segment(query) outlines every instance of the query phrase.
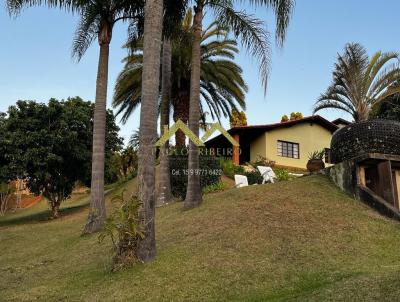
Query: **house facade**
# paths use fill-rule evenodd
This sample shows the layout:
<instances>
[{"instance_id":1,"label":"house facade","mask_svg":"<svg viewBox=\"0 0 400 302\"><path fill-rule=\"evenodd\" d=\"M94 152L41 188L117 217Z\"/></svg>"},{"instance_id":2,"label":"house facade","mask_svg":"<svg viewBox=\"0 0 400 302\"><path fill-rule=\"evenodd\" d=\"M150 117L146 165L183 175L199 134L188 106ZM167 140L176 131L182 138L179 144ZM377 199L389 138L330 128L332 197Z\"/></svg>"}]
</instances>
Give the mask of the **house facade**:
<instances>
[{"instance_id":1,"label":"house facade","mask_svg":"<svg viewBox=\"0 0 400 302\"><path fill-rule=\"evenodd\" d=\"M228 132L239 142L241 148L233 149L232 160L237 164L242 164L247 162L254 161L260 156L264 157L276 162L277 165L296 168L305 169L308 161L308 157L311 152L323 150L330 147L332 135L340 126L323 118L320 116L316 115L297 120L266 125L244 126L231 128ZM225 138L220 135L206 142L207 148L229 148L229 144Z\"/></svg>"}]
</instances>

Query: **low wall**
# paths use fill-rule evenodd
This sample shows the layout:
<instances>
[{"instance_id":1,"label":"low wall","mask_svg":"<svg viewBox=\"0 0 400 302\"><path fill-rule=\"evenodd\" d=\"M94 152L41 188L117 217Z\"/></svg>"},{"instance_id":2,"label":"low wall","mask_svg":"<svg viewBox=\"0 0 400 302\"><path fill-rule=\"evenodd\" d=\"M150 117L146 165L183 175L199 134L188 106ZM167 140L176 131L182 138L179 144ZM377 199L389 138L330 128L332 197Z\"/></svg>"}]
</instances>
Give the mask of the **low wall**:
<instances>
[{"instance_id":1,"label":"low wall","mask_svg":"<svg viewBox=\"0 0 400 302\"><path fill-rule=\"evenodd\" d=\"M324 170L326 175L328 175L335 184L343 191L347 193L355 198L358 198L357 185L356 166L353 160L347 160L333 166L329 167Z\"/></svg>"},{"instance_id":2,"label":"low wall","mask_svg":"<svg viewBox=\"0 0 400 302\"><path fill-rule=\"evenodd\" d=\"M347 160L333 166L329 167L324 170L325 174L329 176L332 181L343 191L350 195L354 198L361 201L366 204L373 208L382 214L388 217L400 220L400 214L398 210L393 206L366 187L361 185L358 180L357 173L357 165L355 160Z\"/></svg>"}]
</instances>

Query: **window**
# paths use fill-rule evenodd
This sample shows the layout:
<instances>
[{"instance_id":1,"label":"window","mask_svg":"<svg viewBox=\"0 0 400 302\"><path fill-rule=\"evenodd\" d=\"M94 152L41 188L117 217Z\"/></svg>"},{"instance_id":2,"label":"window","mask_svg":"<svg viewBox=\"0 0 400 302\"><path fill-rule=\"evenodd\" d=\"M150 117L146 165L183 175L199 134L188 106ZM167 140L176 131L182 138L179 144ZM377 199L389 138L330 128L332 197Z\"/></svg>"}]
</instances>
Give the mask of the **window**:
<instances>
[{"instance_id":1,"label":"window","mask_svg":"<svg viewBox=\"0 0 400 302\"><path fill-rule=\"evenodd\" d=\"M277 152L278 156L287 157L292 158L299 159L299 144L297 143L288 142L284 141L278 141L277 148Z\"/></svg>"}]
</instances>

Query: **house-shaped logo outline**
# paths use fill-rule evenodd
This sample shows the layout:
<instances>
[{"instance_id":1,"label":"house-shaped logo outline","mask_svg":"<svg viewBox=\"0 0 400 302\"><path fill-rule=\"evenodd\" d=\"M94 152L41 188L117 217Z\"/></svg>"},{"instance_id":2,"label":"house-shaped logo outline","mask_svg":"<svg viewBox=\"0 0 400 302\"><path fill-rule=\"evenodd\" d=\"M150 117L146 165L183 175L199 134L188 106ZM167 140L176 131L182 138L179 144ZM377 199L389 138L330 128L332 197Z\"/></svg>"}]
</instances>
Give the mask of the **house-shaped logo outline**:
<instances>
[{"instance_id":1,"label":"house-shaped logo outline","mask_svg":"<svg viewBox=\"0 0 400 302\"><path fill-rule=\"evenodd\" d=\"M205 142L215 131L219 131L234 147L238 147L240 146L238 142L218 123L211 124L211 127L207 130L205 134L202 138L202 141Z\"/></svg>"},{"instance_id":2,"label":"house-shaped logo outline","mask_svg":"<svg viewBox=\"0 0 400 302\"><path fill-rule=\"evenodd\" d=\"M181 130L196 146L200 147L204 146L204 143L190 130L188 126L179 119L176 122L171 128L165 127L164 133L161 137L155 144L156 147L160 147L164 145L178 130Z\"/></svg>"}]
</instances>

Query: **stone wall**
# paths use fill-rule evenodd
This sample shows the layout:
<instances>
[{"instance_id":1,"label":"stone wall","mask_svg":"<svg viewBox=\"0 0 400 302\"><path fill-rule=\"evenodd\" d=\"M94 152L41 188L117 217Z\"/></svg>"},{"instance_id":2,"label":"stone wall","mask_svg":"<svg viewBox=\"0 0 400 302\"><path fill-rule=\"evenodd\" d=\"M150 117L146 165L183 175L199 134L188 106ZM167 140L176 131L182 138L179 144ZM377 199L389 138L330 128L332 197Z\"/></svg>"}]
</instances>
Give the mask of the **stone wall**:
<instances>
[{"instance_id":1,"label":"stone wall","mask_svg":"<svg viewBox=\"0 0 400 302\"><path fill-rule=\"evenodd\" d=\"M371 190L365 186L359 185L357 176L358 170L357 165L355 160L347 160L340 163L325 169L325 174L329 176L332 181L342 190L354 198L361 201L375 209L382 214L388 217L393 218L400 220L400 214L398 210L392 205L377 195Z\"/></svg>"},{"instance_id":2,"label":"stone wall","mask_svg":"<svg viewBox=\"0 0 400 302\"><path fill-rule=\"evenodd\" d=\"M340 163L325 169L325 172L340 189L352 196L356 198L357 196L357 185L356 166L353 160L347 160Z\"/></svg>"}]
</instances>

